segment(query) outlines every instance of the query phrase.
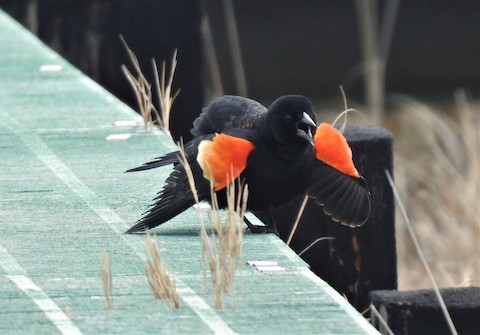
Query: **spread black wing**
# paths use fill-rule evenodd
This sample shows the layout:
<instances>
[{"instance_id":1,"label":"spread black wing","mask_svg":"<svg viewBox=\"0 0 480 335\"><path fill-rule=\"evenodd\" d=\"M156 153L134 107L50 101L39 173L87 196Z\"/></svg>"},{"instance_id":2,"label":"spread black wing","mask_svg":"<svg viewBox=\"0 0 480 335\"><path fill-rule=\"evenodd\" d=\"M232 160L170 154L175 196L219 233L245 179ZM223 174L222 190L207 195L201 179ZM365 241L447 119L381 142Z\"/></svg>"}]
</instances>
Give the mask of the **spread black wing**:
<instances>
[{"instance_id":1,"label":"spread black wing","mask_svg":"<svg viewBox=\"0 0 480 335\"><path fill-rule=\"evenodd\" d=\"M364 177L357 178L349 176L316 159L309 189L308 188L307 194L323 207L324 212L334 220L350 227L357 227L363 225L369 217L370 211L370 200L369 191Z\"/></svg>"}]
</instances>

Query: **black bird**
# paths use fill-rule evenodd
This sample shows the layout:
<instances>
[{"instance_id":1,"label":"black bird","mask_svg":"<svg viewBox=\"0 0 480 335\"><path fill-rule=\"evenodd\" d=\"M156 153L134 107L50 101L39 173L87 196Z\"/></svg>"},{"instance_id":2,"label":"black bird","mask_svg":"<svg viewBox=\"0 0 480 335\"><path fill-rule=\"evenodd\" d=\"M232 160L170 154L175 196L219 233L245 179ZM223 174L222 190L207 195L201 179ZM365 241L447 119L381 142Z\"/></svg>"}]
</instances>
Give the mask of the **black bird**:
<instances>
[{"instance_id":1,"label":"black bird","mask_svg":"<svg viewBox=\"0 0 480 335\"><path fill-rule=\"evenodd\" d=\"M335 220L347 225L356 226L363 224L368 217L370 209L369 194L365 182L353 165L350 148L341 134L330 126L323 124L317 129L312 103L306 98L298 95L289 95L278 98L268 109L252 99L235 96L222 96L206 107L194 122L191 132L195 139L185 144L185 154L194 176L199 200L210 201L210 181L217 194L220 208L226 208L226 185L238 178L247 184L249 189L247 209L253 212L263 211L269 219L264 229L245 222L253 232L276 231L275 225L268 212L302 194L306 193L324 207L324 211ZM134 233L155 227L167 221L192 206L195 202L185 170L176 151L165 155L126 172L139 171L174 164L174 168L152 206L144 215L127 233ZM323 142L323 137L328 138L332 147ZM226 175L233 171L232 178Z\"/></svg>"}]
</instances>

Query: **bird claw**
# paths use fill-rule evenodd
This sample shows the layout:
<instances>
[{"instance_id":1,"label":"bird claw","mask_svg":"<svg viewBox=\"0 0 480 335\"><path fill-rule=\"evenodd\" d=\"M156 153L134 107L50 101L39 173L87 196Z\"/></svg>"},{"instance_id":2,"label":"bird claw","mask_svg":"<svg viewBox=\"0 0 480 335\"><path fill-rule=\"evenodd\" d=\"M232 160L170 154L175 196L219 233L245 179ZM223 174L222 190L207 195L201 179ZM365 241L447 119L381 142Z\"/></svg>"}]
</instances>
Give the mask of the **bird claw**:
<instances>
[{"instance_id":1,"label":"bird claw","mask_svg":"<svg viewBox=\"0 0 480 335\"><path fill-rule=\"evenodd\" d=\"M252 224L249 220L245 218L245 222L247 226L247 229L251 231L252 233L257 234L273 233L279 236L279 234L277 230L275 225L256 225Z\"/></svg>"}]
</instances>

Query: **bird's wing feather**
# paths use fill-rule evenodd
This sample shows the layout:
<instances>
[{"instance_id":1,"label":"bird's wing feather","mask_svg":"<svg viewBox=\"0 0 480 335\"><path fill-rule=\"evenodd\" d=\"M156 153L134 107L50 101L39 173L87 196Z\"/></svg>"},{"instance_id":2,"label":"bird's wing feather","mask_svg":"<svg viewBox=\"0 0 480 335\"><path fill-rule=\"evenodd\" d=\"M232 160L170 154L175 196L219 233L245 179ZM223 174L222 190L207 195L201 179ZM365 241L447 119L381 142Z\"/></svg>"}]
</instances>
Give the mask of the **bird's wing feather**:
<instances>
[{"instance_id":1,"label":"bird's wing feather","mask_svg":"<svg viewBox=\"0 0 480 335\"><path fill-rule=\"evenodd\" d=\"M195 200L186 171L184 167L177 157L173 171L167 179L163 188L157 195L149 209L136 223L136 224L127 231L127 233L134 233L153 228L169 220L195 204ZM208 199L210 192L210 182L202 177L203 172L196 159L198 151L197 152L198 141L189 142L185 147L185 156L194 176L195 184L197 195L200 201Z\"/></svg>"},{"instance_id":2,"label":"bird's wing feather","mask_svg":"<svg viewBox=\"0 0 480 335\"><path fill-rule=\"evenodd\" d=\"M171 164L175 164L179 162L179 157L178 159L179 151L175 151L166 154L162 156L158 157L151 161L145 163L140 166L126 170L125 172L130 172L141 171L156 168L167 165Z\"/></svg>"},{"instance_id":3,"label":"bird's wing feather","mask_svg":"<svg viewBox=\"0 0 480 335\"><path fill-rule=\"evenodd\" d=\"M370 211L370 198L368 189L365 181L363 177L358 178L349 176L330 166L320 161L316 161L314 167L311 185L306 193L323 207L324 212L331 217L335 221L351 227L357 227L363 225L369 217Z\"/></svg>"},{"instance_id":4,"label":"bird's wing feather","mask_svg":"<svg viewBox=\"0 0 480 335\"><path fill-rule=\"evenodd\" d=\"M198 137L185 145L185 155L193 175L198 199L201 201L210 199L210 180L212 183L215 191L219 191L239 176L245 168L249 153L254 149L253 144L245 139L225 134L217 134ZM126 233L134 233L153 228L169 220L195 204L195 200L185 168L178 158L178 152L165 155L154 161L145 164L133 171L141 170L168 164L164 162L174 163L173 171L167 179L163 188L157 195L149 209Z\"/></svg>"},{"instance_id":5,"label":"bird's wing feather","mask_svg":"<svg viewBox=\"0 0 480 335\"><path fill-rule=\"evenodd\" d=\"M196 119L193 123L193 127L190 133L195 137L204 135L224 132L230 129L253 129L257 126L258 122L266 112L267 108L256 101L247 98L236 96L227 95L219 98L203 109L201 114Z\"/></svg>"},{"instance_id":6,"label":"bird's wing feather","mask_svg":"<svg viewBox=\"0 0 480 335\"><path fill-rule=\"evenodd\" d=\"M344 136L336 129L326 123L322 123L318 128L314 138L316 152L313 173L311 179L310 186L307 192L309 196L315 199L317 203L323 207L324 212L334 220L350 227L357 227L363 225L369 217L370 211L370 200L369 191L365 179L358 173L353 162L351 150Z\"/></svg>"}]
</instances>

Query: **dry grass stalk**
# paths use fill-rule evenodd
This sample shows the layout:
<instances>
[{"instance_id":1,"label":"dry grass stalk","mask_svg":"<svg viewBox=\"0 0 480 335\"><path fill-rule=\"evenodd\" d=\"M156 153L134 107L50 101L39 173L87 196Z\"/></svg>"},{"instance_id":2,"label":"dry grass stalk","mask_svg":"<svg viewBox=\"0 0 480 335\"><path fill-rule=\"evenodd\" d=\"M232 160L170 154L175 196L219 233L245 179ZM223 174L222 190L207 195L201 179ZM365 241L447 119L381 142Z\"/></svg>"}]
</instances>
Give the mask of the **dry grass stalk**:
<instances>
[{"instance_id":1,"label":"dry grass stalk","mask_svg":"<svg viewBox=\"0 0 480 335\"><path fill-rule=\"evenodd\" d=\"M195 202L197 206L197 211L201 228L201 234L206 233L200 206L199 205L199 199L192 170L189 163L185 153L184 147L182 142L178 142L177 145L179 149L179 160L186 172L188 178L189 186L192 192ZM202 267L204 288L204 292L207 293L206 278L206 254L205 245L202 244Z\"/></svg>"},{"instance_id":2,"label":"dry grass stalk","mask_svg":"<svg viewBox=\"0 0 480 335\"><path fill-rule=\"evenodd\" d=\"M199 217L200 227L200 235L202 243L202 261L205 293L207 290L207 276L206 272L207 264L210 271L211 279L216 309L222 309L224 305L223 300L224 294L228 292L233 295L235 278L238 263L241 262L243 234L243 223L248 197L248 187L242 183L237 183L233 182L228 185L226 190L227 200L227 207L225 221L223 225L216 194L213 190L213 185L211 185L211 204L212 210L210 220L213 229L211 233L208 233L203 220L196 186L193 174L184 150L182 143L178 143L179 151L179 160L186 172L191 190L196 203Z\"/></svg>"},{"instance_id":3,"label":"dry grass stalk","mask_svg":"<svg viewBox=\"0 0 480 335\"><path fill-rule=\"evenodd\" d=\"M111 258L104 249L101 253L101 266L100 275L108 309L113 309L114 307L113 301L112 286L112 277L111 262Z\"/></svg>"},{"instance_id":4,"label":"dry grass stalk","mask_svg":"<svg viewBox=\"0 0 480 335\"><path fill-rule=\"evenodd\" d=\"M127 52L134 69L134 73L131 73L125 65L121 66L122 71L127 79L133 90L136 98L140 113L144 121L145 128L147 132L151 132L153 123L153 118L159 116L154 107L152 99L151 85L146 78L141 70L139 62L135 54L128 46L124 38L120 35L121 41Z\"/></svg>"},{"instance_id":5,"label":"dry grass stalk","mask_svg":"<svg viewBox=\"0 0 480 335\"><path fill-rule=\"evenodd\" d=\"M146 247L147 261L146 275L154 296L157 299L166 299L169 303L170 307L175 308L180 308L180 299L174 285L171 280L162 263L160 253L154 239L148 234L146 234L145 243Z\"/></svg>"},{"instance_id":6,"label":"dry grass stalk","mask_svg":"<svg viewBox=\"0 0 480 335\"><path fill-rule=\"evenodd\" d=\"M328 237L322 237L318 238L315 240L305 248L301 251L298 254L299 257L306 252L312 247L316 244L322 241L331 240L335 240L335 238L334 237L330 237L326 236Z\"/></svg>"},{"instance_id":7,"label":"dry grass stalk","mask_svg":"<svg viewBox=\"0 0 480 335\"><path fill-rule=\"evenodd\" d=\"M386 176L389 183L392 189L398 206L401 212L404 219L407 230L414 245L419 258L431 282L443 313L452 334L458 334L456 330L452 320L442 296L441 295L437 284L431 270L423 251L418 240L411 221L410 220L396 188L392 178L387 170L385 170Z\"/></svg>"},{"instance_id":8,"label":"dry grass stalk","mask_svg":"<svg viewBox=\"0 0 480 335\"><path fill-rule=\"evenodd\" d=\"M379 322L380 327L378 328L381 333L383 334L394 335L394 334L391 330L382 314L381 314L373 304L370 305L371 318L374 320L378 320Z\"/></svg>"},{"instance_id":9,"label":"dry grass stalk","mask_svg":"<svg viewBox=\"0 0 480 335\"><path fill-rule=\"evenodd\" d=\"M170 114L172 105L180 90L178 89L173 95L171 94L174 74L177 63L177 50L175 50L173 56L167 81L166 65L164 60L162 67L161 79L160 79L156 63L153 58L152 61L155 79L155 83L156 91L159 103L158 109L153 102L152 91L152 86L143 73L138 60L135 54L128 46L121 35L120 38L128 54L134 70L132 74L125 65L121 66L122 71L130 84L135 94L140 113L144 121L145 128L147 132L151 132L153 124L157 124L166 134L170 136L169 127Z\"/></svg>"},{"instance_id":10,"label":"dry grass stalk","mask_svg":"<svg viewBox=\"0 0 480 335\"><path fill-rule=\"evenodd\" d=\"M192 192L195 201L198 206L199 203L199 199L197 189L195 183L194 176L187 158L184 147L182 142L178 142L177 145L179 149L179 160L186 172L190 188Z\"/></svg>"},{"instance_id":11,"label":"dry grass stalk","mask_svg":"<svg viewBox=\"0 0 480 335\"><path fill-rule=\"evenodd\" d=\"M173 54L167 81L166 80L167 75L166 68L166 63L164 60L162 63L162 71L159 79L159 75L157 65L154 59L152 59L152 63L154 71L155 77L155 83L158 100L159 102L160 112L158 116L159 118L159 125L166 133L170 134L169 131L170 115L172 106L174 101L178 95L180 91L178 88L172 96L172 87L174 75L177 64L177 50L175 49Z\"/></svg>"},{"instance_id":12,"label":"dry grass stalk","mask_svg":"<svg viewBox=\"0 0 480 335\"><path fill-rule=\"evenodd\" d=\"M386 66L400 1L398 0L390 0L386 2L382 16L382 25L378 30L379 17L377 7L377 1L373 0L356 0L357 16L359 24L361 48L364 66L364 78L367 104L373 120L375 124L382 124L384 116L385 90L385 80Z\"/></svg>"},{"instance_id":13,"label":"dry grass stalk","mask_svg":"<svg viewBox=\"0 0 480 335\"><path fill-rule=\"evenodd\" d=\"M224 293L228 291L233 295L236 269L242 253L243 225L243 220L246 209L246 203L248 196L248 187L240 183L235 188L235 183L227 184L227 201L226 222L223 227L220 214L218 200L211 184L211 205L212 209L211 222L214 231L209 235L205 226L201 212L200 206L197 207L200 225L200 234L202 242L202 260L204 283L204 288L207 292L207 276L206 272L207 264L210 271L215 303L215 307L219 309L223 308L223 299ZM198 206L199 200L194 178L183 147L179 142L179 158L180 162L185 169L194 198Z\"/></svg>"},{"instance_id":14,"label":"dry grass stalk","mask_svg":"<svg viewBox=\"0 0 480 335\"><path fill-rule=\"evenodd\" d=\"M236 276L237 266L241 262L243 233L243 224L244 214L246 210L246 201L248 197L248 187L238 182L236 187L234 182L227 186L227 206L225 224L222 226L216 195L212 190L212 224L214 228L212 233L208 234L204 226L201 229L201 236L203 248L206 254L206 258L210 269L212 286L216 309L222 309L224 305L223 300L224 294L228 292L232 295L234 294L234 285Z\"/></svg>"},{"instance_id":15,"label":"dry grass stalk","mask_svg":"<svg viewBox=\"0 0 480 335\"><path fill-rule=\"evenodd\" d=\"M207 92L206 97L211 97L206 100L213 100L212 97L218 97L224 95L219 65L217 57L213 40L213 36L209 19L208 11L205 11L205 14L201 24L202 38L204 45L203 49L208 76L209 81L209 85L207 85Z\"/></svg>"},{"instance_id":16,"label":"dry grass stalk","mask_svg":"<svg viewBox=\"0 0 480 335\"><path fill-rule=\"evenodd\" d=\"M478 284L480 277L480 266L478 259L480 245L477 240L480 235L480 209L478 205L480 197L480 120L479 109L467 101L464 93L458 93L457 98L457 105L453 113L440 112L410 98L397 97L400 113L396 113L395 117L392 121L392 128L396 136L395 179L401 198L404 199L407 212L415 227L419 240L430 263L434 265L432 271L439 287L445 287ZM431 287L419 261L405 227L397 225L399 276L399 285L401 289L414 289Z\"/></svg>"},{"instance_id":17,"label":"dry grass stalk","mask_svg":"<svg viewBox=\"0 0 480 335\"><path fill-rule=\"evenodd\" d=\"M298 213L294 224L287 240L287 245L290 245L292 239L297 229L302 215L309 198L308 195L306 195L302 203Z\"/></svg>"},{"instance_id":18,"label":"dry grass stalk","mask_svg":"<svg viewBox=\"0 0 480 335\"><path fill-rule=\"evenodd\" d=\"M238 95L247 97L247 82L243 63L238 30L236 21L234 8L232 0L222 0L223 4L228 40L230 47L230 52L233 64L233 71Z\"/></svg>"}]
</instances>

